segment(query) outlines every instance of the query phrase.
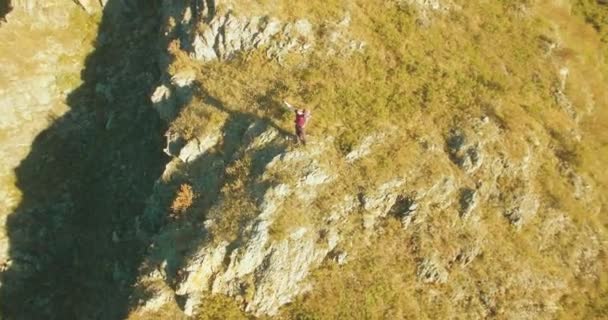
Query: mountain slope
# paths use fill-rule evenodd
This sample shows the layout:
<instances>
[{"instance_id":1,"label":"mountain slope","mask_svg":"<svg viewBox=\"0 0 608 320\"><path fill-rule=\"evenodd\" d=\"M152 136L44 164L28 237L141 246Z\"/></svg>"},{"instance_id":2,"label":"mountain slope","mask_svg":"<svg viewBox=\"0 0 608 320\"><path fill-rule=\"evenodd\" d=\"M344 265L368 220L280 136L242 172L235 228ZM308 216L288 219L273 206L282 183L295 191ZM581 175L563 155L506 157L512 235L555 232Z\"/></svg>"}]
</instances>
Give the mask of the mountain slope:
<instances>
[{"instance_id":1,"label":"mountain slope","mask_svg":"<svg viewBox=\"0 0 608 320\"><path fill-rule=\"evenodd\" d=\"M606 94L600 89L606 74L603 44L594 30L571 12L570 4L544 2L475 3L438 1L330 2L322 14L317 1L293 8L262 2L255 5L227 1L208 8L178 7L167 1L168 74L154 98L160 112L172 121L167 151L175 156L159 182L155 204L146 217L169 221L155 238L155 248L142 268L141 288L154 296L141 310L155 310L174 299L190 315L205 317L211 294L229 295L246 311L259 316L280 314L288 318L434 318L457 314L467 317L501 316L509 318L600 317L604 314L606 221L603 217L605 180L600 159L606 152L604 131ZM309 146L295 146L289 132L292 116L280 107L284 98L313 110ZM173 200L165 195L187 184L196 196L193 204L165 218Z\"/></svg>"},{"instance_id":2,"label":"mountain slope","mask_svg":"<svg viewBox=\"0 0 608 320\"><path fill-rule=\"evenodd\" d=\"M608 177L603 160L608 156L606 75L608 7L601 2L585 0L466 1L462 0L198 1L165 0L47 1L12 1L14 7L0 27L0 85L0 155L0 217L5 226L0 235L0 312L7 319L252 319L408 319L479 318L602 319L608 317L606 190ZM293 113L284 107L283 100L312 111L306 147L295 143Z\"/></svg>"}]
</instances>

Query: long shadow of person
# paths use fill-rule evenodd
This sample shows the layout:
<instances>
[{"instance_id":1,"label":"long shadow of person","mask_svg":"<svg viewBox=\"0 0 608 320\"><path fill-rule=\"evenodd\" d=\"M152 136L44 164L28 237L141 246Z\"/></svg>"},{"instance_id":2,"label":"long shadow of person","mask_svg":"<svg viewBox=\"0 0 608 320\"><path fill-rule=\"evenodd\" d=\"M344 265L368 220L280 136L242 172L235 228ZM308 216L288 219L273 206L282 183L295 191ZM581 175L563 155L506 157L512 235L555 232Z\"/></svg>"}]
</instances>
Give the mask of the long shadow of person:
<instances>
[{"instance_id":1,"label":"long shadow of person","mask_svg":"<svg viewBox=\"0 0 608 320\"><path fill-rule=\"evenodd\" d=\"M17 185L23 196L18 208L9 216L6 227L10 243L10 265L1 276L0 300L1 318L10 319L124 319L129 309L128 298L147 244L136 236L135 220L143 211L146 199L167 161L162 154L164 125L150 106L148 99L154 80L158 78L157 50L159 18L147 1L131 1L109 0L106 5L96 41L94 52L87 57L86 66L82 73L83 84L68 95L67 101L71 109L36 138L29 154L16 169Z\"/></svg>"}]
</instances>

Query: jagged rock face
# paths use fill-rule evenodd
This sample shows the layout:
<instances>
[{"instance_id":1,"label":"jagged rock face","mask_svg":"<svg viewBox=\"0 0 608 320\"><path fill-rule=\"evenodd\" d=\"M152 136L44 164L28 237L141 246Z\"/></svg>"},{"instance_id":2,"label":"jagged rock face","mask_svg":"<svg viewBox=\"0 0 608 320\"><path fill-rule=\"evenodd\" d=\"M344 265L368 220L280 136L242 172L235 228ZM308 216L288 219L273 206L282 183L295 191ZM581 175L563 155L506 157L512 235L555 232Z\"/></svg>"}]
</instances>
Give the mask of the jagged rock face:
<instances>
[{"instance_id":1,"label":"jagged rock face","mask_svg":"<svg viewBox=\"0 0 608 320\"><path fill-rule=\"evenodd\" d=\"M228 15L214 18L203 33L196 35L192 44L195 58L204 61L209 61L217 59L227 60L241 50L246 51L256 48L270 46L266 53L270 57L280 57L289 52L299 52L303 53L311 50L315 44L310 40L313 36L312 25L306 19L299 20L292 24L283 24L277 19L271 19L267 21L262 17L238 18L228 13ZM287 40L272 40L278 33L287 38Z\"/></svg>"},{"instance_id":2,"label":"jagged rock face","mask_svg":"<svg viewBox=\"0 0 608 320\"><path fill-rule=\"evenodd\" d=\"M134 218L132 229L107 232L112 245L119 246L128 238L152 240L138 274L137 291L131 302L145 310L158 310L177 301L185 314L194 317L206 297L219 294L231 297L246 311L256 316L273 316L304 293L315 289L311 272L327 263L347 266L358 259L352 243L360 240L368 247L383 233L388 220L399 231L414 233L411 243L403 244L413 257L411 278L435 293L462 274L469 276L467 269L495 248L488 244L488 223L494 223L508 234L516 234L540 219L545 219L533 226L549 236L533 247L541 252L556 244L548 239L561 237L577 227L566 211L546 202L539 179L547 167L556 168L576 199L592 214L601 212L592 178L553 156L550 139L540 131L528 130L514 137L495 115L471 116L435 131L431 120L413 117L407 121L423 123L428 126L413 139L406 126L365 133L345 155L336 149L333 136L314 137L306 147L291 147L292 137L275 124L245 113L230 111L218 102L204 102L215 105L218 121L209 121L202 132L186 138L179 132L167 130L165 154L171 158L145 204L145 213ZM180 49L198 63L229 60L246 51L261 50L271 63L282 63L289 54L305 55L314 52L345 58L365 50L365 42L353 40L348 31L352 20L347 12L340 22L328 21L323 30L304 17L286 21L266 16L248 16L220 9L216 1L162 0L160 16L163 22L160 58L161 69L166 68L170 58L164 50L178 40ZM62 101L67 89L58 85L57 68L75 73L83 66L59 64L59 57L80 47L79 41L58 44L49 36L44 47L30 48L33 68L25 77L4 57L0 55L0 110L0 169L0 181L13 186L13 171L26 154L35 136L54 119L67 111ZM517 287L540 287L547 292L542 303L548 318L558 314L564 294L571 284L547 272L536 274L532 265L521 264L524 271L504 278L506 282L480 285L476 290L486 310L485 317L495 316L505 292ZM149 96L155 110L163 120L170 124L197 93L197 68L186 68L163 74ZM586 229L576 236L572 258L576 278L596 284L601 273L604 238ZM383 152L383 144L401 148L404 143L416 157L376 182L352 177L365 167L365 162ZM34 28L47 24L62 28L67 22L66 1L15 0L15 17L31 16ZM560 67L557 72L553 96L556 106L578 125L585 115L566 94L571 69ZM0 234L0 267L30 272L37 266L37 258L28 252L14 253L10 262L7 235ZM193 208L182 216L168 208L176 186L186 184L201 193ZM397 3L418 8L424 24L434 12L450 11L455 6L448 0L404 0ZM3 221L20 201L18 190L9 189L0 191L0 217ZM108 83L100 81L87 89L112 104L116 99ZM522 297L521 306L504 317L530 318L531 302ZM68 193L55 201L51 211L71 211L73 201ZM107 1L81 0L75 1L90 14L98 12ZM135 12L144 2L116 1L118 14ZM235 214L236 228L221 227L223 215ZM111 277L120 280L122 272L118 263L111 265ZM459 230L475 230L466 241L459 241ZM468 304L472 297L456 292L453 298ZM109 171L123 177L133 167ZM102 126L107 132L112 130L112 116ZM244 182L231 176L238 170L247 178ZM560 46L552 43L547 44L547 55ZM143 83L148 75L141 73L132 78ZM437 221L450 223L445 229L437 229ZM436 229L455 233L447 235L437 234ZM82 121L93 121L85 116L77 117ZM576 126L572 133L580 141ZM455 240L442 250L440 245ZM351 179L359 185L351 189ZM231 192L233 187L245 192Z\"/></svg>"},{"instance_id":3,"label":"jagged rock face","mask_svg":"<svg viewBox=\"0 0 608 320\"><path fill-rule=\"evenodd\" d=\"M361 212L363 225L372 240L379 227L379 223L390 216L398 218L406 229L418 226L439 210L450 212L464 223L479 224L479 206L505 208L504 219L518 229L533 217L539 209L540 202L534 192L534 174L537 170L531 149L540 148L533 143L523 142L522 146L531 151L521 158L514 157L502 147L499 127L487 118L473 120L470 126L452 130L445 135L425 138L423 144L429 151L412 166L421 166L425 163L439 163L443 171L430 178L415 171L357 194L350 194L327 213L325 224L304 226L294 230L284 239L275 239L270 231L287 199L295 197L302 203L310 203L323 194L323 186L338 178L331 169L322 165L322 157L332 145L326 141L317 142L305 150L283 151L264 166L263 176L270 178L274 173L283 171L293 176L289 183L275 184L259 196L259 213L240 231L236 241L212 242L214 220L205 221L205 238L183 244L191 253L181 266L163 267L168 273L150 272L140 280L141 285L156 288L153 298L144 303L144 309L153 310L170 301L175 293L184 300L184 311L194 315L205 295L222 294L233 297L243 305L246 311L256 315L275 315L282 305L289 303L298 295L310 288L306 278L310 271L326 261L346 262L347 253L340 249L344 240L341 235L349 229L344 220L357 212ZM439 254L421 256L416 275L422 283L447 283L450 276L448 265L456 263L464 267L472 263L485 249L481 241L461 248L455 256L446 257ZM204 158L213 148L221 143L221 137L217 133L191 140L177 153L173 162L188 164ZM272 128L261 129L253 124L243 135L247 142L240 157L259 149L282 143L283 138ZM355 164L373 150L368 141L376 138L391 139L391 130L383 134L373 134L361 140L360 147L343 157L344 164ZM460 161L459 153L474 145L478 161ZM156 237L160 243L175 234L179 229L168 228ZM502 183L504 179L517 181L518 190L504 189ZM236 200L230 197L218 199L217 210L221 210L222 205ZM168 165L165 177L173 176L174 165ZM173 282L171 272L179 274L179 279ZM161 245L160 251L171 250L169 245ZM472 179L484 182L474 185L467 183ZM190 178L203 179L205 173ZM159 256L172 256L164 252Z\"/></svg>"},{"instance_id":4,"label":"jagged rock face","mask_svg":"<svg viewBox=\"0 0 608 320\"><path fill-rule=\"evenodd\" d=\"M192 5L168 0L163 2L164 19L167 23L165 34L168 40L179 39L183 49L189 52L197 60L203 61L222 60L228 60L240 51L248 51L258 48L264 48L268 57L279 60L289 52L304 53L310 52L315 48L317 35L317 27L312 25L308 20L302 19L292 22L284 22L274 17L262 16L236 16L229 10L226 14L216 12L216 1L198 2ZM334 23L328 34L330 40L327 49L329 53L362 51L365 46L364 42L349 39L346 33L351 18L346 17L342 22Z\"/></svg>"},{"instance_id":5,"label":"jagged rock face","mask_svg":"<svg viewBox=\"0 0 608 320\"><path fill-rule=\"evenodd\" d=\"M246 310L257 315L276 314L279 307L293 300L296 295L307 289L305 279L311 269L320 264L338 243L337 229L330 227L324 241L319 241L318 230L303 226L289 234L287 238L281 240L273 239L270 233L270 228L280 211L283 202L290 197L304 197L308 202L315 196L312 190L329 182L332 177L315 161L310 161L311 154L297 150L276 156L267 164L266 171L292 170L290 166L301 166L300 176L296 177L294 184L280 184L267 189L260 199L260 213L240 233L237 239L231 243L223 241L218 244L208 240L202 246L197 242L191 244L194 251L179 272L182 279L176 284L175 293L185 298L184 311L188 314L193 314L205 295L214 294L223 294L234 297L246 304ZM273 128L269 128L252 137L251 144L244 149L254 150L278 143L283 140ZM185 147L175 161L199 159L215 144L220 143L218 138L209 137L210 147L199 149L198 155L189 151L189 158L180 159ZM142 283L161 283L167 281L169 276L153 272L145 277ZM166 301L161 297L171 293L168 288L156 292L157 297L146 303L146 309L153 309L158 307L157 301ZM329 144L316 146L311 155L318 157ZM219 200L218 209L221 209L223 202L234 201L234 199L226 198ZM243 135L251 136L251 132L258 130L255 125ZM215 222L209 219L205 224L207 228L211 228ZM157 238L161 240L166 236L161 233ZM167 230L164 234L171 234L174 230Z\"/></svg>"},{"instance_id":6,"label":"jagged rock face","mask_svg":"<svg viewBox=\"0 0 608 320\"><path fill-rule=\"evenodd\" d=\"M538 178L547 162L552 166L560 162L552 158L544 163L543 155L552 154L548 136L532 131L514 137L494 114L466 118L438 131L418 132L413 147L419 154L406 168L386 179L362 184L359 190L343 195L342 200L321 209L306 206L331 194L334 182L348 180L341 168L355 168L376 154L383 143L399 145L401 128L391 128L362 137L347 154L339 156L330 166L325 161L325 155L337 153L330 137L319 139L302 150L286 147L287 135L267 123L252 121L247 129L231 139L224 128L232 127L235 116L224 110L223 121L208 126L204 133L188 140L176 132L168 132L166 154L173 157L150 199L145 219L156 221L166 215L162 203L173 186L185 181L209 193L224 186L232 164L247 161L259 162L252 183L245 187L254 199L255 206L244 208L242 225L231 239L223 239L217 228L225 208L240 201L241 194L217 193L205 196L210 198L203 221L173 221L154 234L154 247L143 266L138 287L152 297L136 301L144 310L156 310L178 298L186 314L195 316L204 298L216 294L231 296L248 312L257 316L276 315L282 307L314 287L307 277L312 270L326 263L348 264L353 257L346 249L350 240L344 237L354 227L348 223L357 222L367 242L372 243L388 219L396 218L402 228L427 238L414 240L415 278L424 285L449 284L456 266L464 270L493 248L486 244L488 223L498 222L509 232L517 233L543 213L553 217L541 226L550 234L558 234L571 225L565 215L551 208L544 202ZM342 49L320 47L315 26L305 19L285 22L269 17L238 16L232 13L217 14L214 1L195 4L165 0L163 4L165 43L179 40L181 49L200 62L231 59L241 51L263 50L269 59L278 62L289 53L305 54L311 50L323 50L331 55ZM162 118L169 122L176 116L181 105L192 97L197 81L194 70L184 69L164 76L151 98ZM447 216L451 229L471 229L477 231L466 244L452 244L447 253L432 246L449 238L429 232L438 214ZM290 208L287 203L294 198L321 221L301 224L280 238L273 234L273 229ZM567 165L560 165L561 175L568 180L577 197L589 204L589 210L598 211L589 179ZM530 282L551 292L568 288L564 281L545 275L537 277L530 272L510 278L508 286L516 287ZM351 22L349 16L336 25L340 28L328 37L334 45L359 50L361 42L352 43L344 32ZM555 91L556 104L573 118L571 102L564 93L569 72L559 71L560 84ZM432 11L443 11L454 8L449 1L401 1L420 8L424 19ZM491 288L479 294L490 316L506 289ZM594 260L599 250L579 251L581 261ZM560 295L551 294L546 304L555 310ZM525 312L518 310L511 313L525 318ZM189 232L195 235L185 241L181 237ZM237 151L230 151L230 144L237 144ZM584 274L582 266L575 271Z\"/></svg>"},{"instance_id":7,"label":"jagged rock face","mask_svg":"<svg viewBox=\"0 0 608 320\"><path fill-rule=\"evenodd\" d=\"M175 238L179 228L168 227L156 236L159 248L149 261L149 265L160 264L164 272L151 271L141 277L141 288L152 288L153 298L141 302L144 309L156 309L171 300L174 293L184 301L184 311L190 315L194 314L205 296L219 293L233 297L254 315L275 315L279 308L310 288L306 278L312 269L329 260L347 264L348 253L339 248L345 240L341 236L348 228L343 221L356 212L360 213L363 226L371 240L383 220L390 216L400 220L404 228L414 228L429 220L437 211L452 213L456 223L468 223L481 227L480 208L502 208L496 213L517 230L535 217L541 206L535 179L540 163L535 157L550 151L532 136L517 143L524 155L513 154L503 146L504 133L499 124L487 117L469 120L443 134L431 134L421 138L420 145L426 151L411 167L423 167L425 163L434 163L441 169L430 177L413 169L358 193L346 195L343 202L335 204L323 224L301 226L281 239L273 238L271 231L288 199L293 197L304 203L311 203L325 192L322 187L339 178L332 168L323 166L322 156L332 146L326 141L316 143L305 150L281 151L264 165L260 179L270 181L271 173L285 171L291 176L290 182L274 183L258 195L257 211L233 241L213 242L215 219L206 219L202 238L181 244L189 254L182 264L171 264L169 257L177 255L165 239ZM231 59L237 52L263 48L271 59L293 52L304 53L315 45L313 25L303 19L290 23L258 17L238 17L232 14L218 15L210 7L198 8L166 1L167 19L171 22L166 34L169 39L180 39L182 47L189 51L193 59L204 61ZM439 253L420 255L415 274L422 283L446 284L450 278L450 265L457 264L466 267L485 251L482 234L475 243L457 249L457 254L447 257ZM166 153L177 157L168 165L163 180L170 181L180 165L195 166L198 161L204 161L223 141L220 126L199 137L179 143L179 135L169 135ZM152 97L164 119L174 117L176 103L171 101L172 88L186 88L194 83L194 76L185 71L174 74L170 87L160 86ZM272 128L257 129L253 126L243 134L247 141L237 159L253 154L256 149L283 144L283 138ZM397 129L365 136L342 160L343 164L353 165L373 154L378 141L390 141ZM426 10L443 10L450 7L439 1L407 1ZM237 201L228 195L218 199L211 210L221 211L224 204ZM199 171L188 176L193 181L203 180L207 172ZM159 193L152 197L151 203L158 203L164 189L159 187ZM572 177L573 184L584 190L585 183ZM192 28L203 20L203 28ZM555 288L563 288L563 283L556 283ZM279 35L287 40L274 40ZM303 44L295 38L305 38Z\"/></svg>"}]
</instances>

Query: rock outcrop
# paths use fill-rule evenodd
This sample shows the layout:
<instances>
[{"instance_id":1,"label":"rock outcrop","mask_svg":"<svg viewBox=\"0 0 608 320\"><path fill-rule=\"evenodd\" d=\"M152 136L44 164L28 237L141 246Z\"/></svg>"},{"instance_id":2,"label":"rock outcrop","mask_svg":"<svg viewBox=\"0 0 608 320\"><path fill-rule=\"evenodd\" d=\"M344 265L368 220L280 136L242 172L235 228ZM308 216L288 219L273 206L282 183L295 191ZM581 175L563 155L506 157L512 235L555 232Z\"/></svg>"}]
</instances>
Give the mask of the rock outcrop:
<instances>
[{"instance_id":1,"label":"rock outcrop","mask_svg":"<svg viewBox=\"0 0 608 320\"><path fill-rule=\"evenodd\" d=\"M501 107L488 102L481 116L462 119L455 126L417 134L416 142L409 146L417 157L390 177L381 181L359 182L360 186L336 197L335 183L344 183L344 172L358 167L380 152L380 144L399 146L400 127L369 134L356 142L347 154L333 157L330 166L327 159L337 153L331 136L314 142L304 150L287 148L285 134L267 122L251 119L246 130L233 138L223 131L236 117L218 105L222 120L207 127L204 133L187 139L176 132L168 132L165 153L173 157L150 199L146 216L149 221L161 221L167 191L186 181L202 191L232 187L229 177L234 167L250 165L248 180L235 182L254 198L252 206L242 208L239 225L228 238L221 234L222 214L228 214L233 204L241 202L242 193L216 193L205 200L204 216L170 222L154 234L154 247L143 266L138 288L152 298L134 301L143 311L156 310L177 299L187 315L196 315L206 297L219 294L231 297L246 311L257 316L276 315L282 307L313 288L309 273L325 263L348 264L353 257L347 249L353 242L342 237L357 227L364 231L363 242L372 244L390 219L396 219L403 229L415 234L411 249L416 260L415 277L424 285L449 283L454 267L466 269L489 249L486 245L488 221L501 223L515 233L536 221L540 212L549 210L541 195L538 176L546 162L539 156L553 152L545 136L529 133L514 140L494 110ZM230 60L240 53L255 50L265 52L268 59L279 63L289 54L304 54L317 50L329 55L348 54L363 50L365 44L349 38L350 14L338 23L331 23L321 36L317 27L305 18L287 22L272 17L236 15L232 10L219 11L214 1L193 4L163 1L163 16L167 23L164 33L166 44L175 43L194 61L201 63ZM165 76L151 97L162 119L170 121L194 93L198 78L193 70L184 69ZM470 236L470 241L458 241L444 250L437 248L447 240L441 235L430 232L438 215L447 216L451 227L457 230L482 230ZM432 12L444 12L456 8L450 1L400 1L400 4L418 7L426 24ZM579 198L591 192L589 184L569 168L563 170ZM571 103L564 93L567 71L560 70L561 84L555 93L556 104L573 117ZM289 203L293 199L306 208L306 216L314 217L285 226L284 219L296 219L299 212ZM497 293L482 293L482 299L491 315ZM543 288L563 288L565 284L547 277ZM558 232L561 217L544 226L550 232ZM323 199L332 196L343 200L328 205ZM532 278L513 279L514 287ZM190 239L177 241L185 233L192 233ZM551 166L560 162L552 157ZM412 122L426 120L416 117Z\"/></svg>"},{"instance_id":2,"label":"rock outcrop","mask_svg":"<svg viewBox=\"0 0 608 320\"><path fill-rule=\"evenodd\" d=\"M205 295L222 294L234 297L246 306L247 311L257 315L276 314L279 307L293 300L296 295L307 290L306 277L312 268L319 265L336 246L339 240L338 230L330 227L327 231L323 241L320 241L318 231L314 226L303 226L291 231L282 239L273 238L271 230L274 221L282 214L288 214L282 207L286 199L294 196L304 198L308 203L315 198L314 190L331 181L332 177L313 157L320 156L328 144L315 145L315 151L307 153L297 150L280 154L271 159L265 168L266 174L287 170L291 171L293 166L302 167L296 171L301 173L295 178L293 184L278 184L267 189L260 197L259 214L243 228L232 242L222 241L216 244L212 239L218 235L213 235L214 219L208 220L204 222L207 237L202 244L197 240L189 244L183 244L193 252L179 269L174 271L180 273L180 280L175 285L175 293L185 299L184 309L187 314L193 314ZM244 146L244 150L258 150L283 141L274 128L268 128L252 138L248 146ZM180 159L188 145L184 147L175 161L186 161L200 159L210 147L217 146L220 140L209 136L209 147L199 149L199 155L190 152L188 158ZM164 274L153 271L142 279L141 283L169 283L170 274ZM147 301L145 309L155 309L158 305L155 301L166 301L161 297L167 294L168 290L156 292L158 297ZM160 243L175 231L172 227L156 236ZM219 198L216 210L221 210L225 202L235 200L230 198ZM244 136L250 136L251 130L260 130L253 127ZM168 246L160 245L165 250L169 250Z\"/></svg>"},{"instance_id":3,"label":"rock outcrop","mask_svg":"<svg viewBox=\"0 0 608 320\"><path fill-rule=\"evenodd\" d=\"M215 60L229 60L241 51L248 51L259 48L264 48L269 58L280 60L289 52L306 54L314 49L319 39L319 30L306 19L300 19L293 22L285 22L273 17L265 16L237 16L228 8L221 12L217 12L215 1L202 2L189 5L172 1L164 1L163 6L164 20L168 21L165 33L167 41L179 40L182 49L186 50L194 59L205 62ZM351 18L347 16L344 20L338 23L329 23L328 44L328 53L333 54L338 52L345 54L361 51L366 47L364 42L349 38L347 29Z\"/></svg>"},{"instance_id":4,"label":"rock outcrop","mask_svg":"<svg viewBox=\"0 0 608 320\"><path fill-rule=\"evenodd\" d=\"M195 314L205 296L221 294L233 297L248 311L256 315L275 315L281 307L311 288L306 276L325 261L348 262L341 235L352 228L345 220L359 212L362 216L362 227L369 231L369 241L373 240L384 219L395 217L407 228L417 228L439 211L453 215L455 222L479 225L480 207L506 208L496 213L518 229L534 218L541 204L535 192L534 175L537 170L532 150L541 146L522 141L522 148L529 150L524 157L514 157L501 144L501 131L498 125L487 118L472 120L470 126L452 130L445 136L427 137L423 145L429 151L411 166L422 166L426 163L440 163L441 172L429 177L414 171L361 192L346 195L343 203L337 203L325 216L324 223L303 224L278 238L272 234L277 222L291 210L286 203L291 198L297 198L299 203L312 203L327 192L324 186L339 178L331 167L325 167L323 157L332 148L330 140L317 142L305 150L281 151L267 162L256 186L270 184L264 191L252 189L248 192L259 194L257 211L232 240L215 242L215 218L207 219L201 227L203 236L181 244L189 254L183 263L171 265L171 261L177 253L170 243L162 243L176 237L180 227L169 227L155 236L159 248L146 265L158 265L141 278L142 288L156 287L152 299L142 303L142 310L153 310L172 299L174 294L183 300L186 314ZM460 248L456 255L445 256L438 252L431 255L421 255L416 274L422 283L445 283L449 281L451 264L457 263L466 268L484 251L481 237L476 244ZM175 155L174 163L167 166L163 183L171 183L179 164L192 165L208 156L212 149L220 147L223 139L218 133L223 125L218 125L205 135L187 142ZM258 124L250 127L243 135L245 143L232 161L249 157L256 161L255 151L283 144L285 140L274 128ZM369 143L375 136L362 138L361 146L342 158L342 165L349 165L371 154ZM211 211L220 211L236 199L226 195L219 198ZM189 176L190 181L203 180L208 173L204 171ZM272 183L274 176L290 175L289 182ZM504 181L514 181L518 189L511 189L512 185ZM163 188L154 197L162 198ZM471 185L470 180L481 182ZM390 133L383 137L390 139Z\"/></svg>"},{"instance_id":5,"label":"rock outcrop","mask_svg":"<svg viewBox=\"0 0 608 320\"><path fill-rule=\"evenodd\" d=\"M68 27L69 23L69 11L76 7L79 7L91 15L101 12L106 4L108 0L73 0L75 1L63 0L7 0L8 4L11 8L11 12L4 18L14 25L27 22L31 26L35 28L49 28Z\"/></svg>"},{"instance_id":6,"label":"rock outcrop","mask_svg":"<svg viewBox=\"0 0 608 320\"><path fill-rule=\"evenodd\" d=\"M146 2L80 0L75 2L20 0L0 29L0 70L5 77L0 78L0 221L15 212L26 217L16 236L64 240L61 226L68 220L90 232L97 232L94 222L103 222L103 255L97 275L131 291L123 294L135 314L161 313L170 307L181 316L198 317L210 297L227 296L244 312L261 317L278 316L292 303L304 303L320 286L321 276L349 271L348 287L383 279L384 274L360 278L354 271L391 270L387 287L361 299L380 300L395 280L434 307L444 301L473 310L462 317L549 318L559 315L569 294L602 282L604 233L599 218L602 208L602 184L578 165L599 160L576 157L577 144L585 140L585 119L600 103L589 97L572 95L577 68L552 57L565 44L550 37L539 40L537 50L524 52L539 59L543 69L504 85L483 78L495 76L493 67L477 71L474 64L452 69L457 51L443 51L443 41L484 44L484 17L453 14L451 10L466 10L447 0L391 0L376 8L380 13L395 7L389 29L378 27L386 22L347 5L335 9L334 20L310 16L270 16L239 9L238 2L160 0L148 20L134 15ZM65 175L75 182L42 209L32 205L25 214L17 211L23 194L14 171L28 154L37 134L58 119L75 123L52 132L59 136L82 125L100 141L113 145L102 171L86 179L74 174ZM84 16L98 17L104 7L106 27L114 17L141 19L142 31L136 23L123 25L133 36L112 38L100 31L89 70L80 75L91 38L62 38L77 9ZM227 63L240 69L251 56L284 71L302 72L302 76L262 87L255 77L234 80L224 92L209 85L206 72ZM26 279L41 269L40 243L21 247L2 230L0 234L0 271L10 270ZM290 114L274 107L288 95L308 96L317 106L307 146L295 145ZM468 20L463 30L480 33L470 38L441 39L431 30L442 48L419 48L406 34L442 18ZM557 121L548 126L531 106L522 106L528 87L518 87L531 76L543 93L535 102L547 101ZM366 78L358 88L341 78L329 85L321 79L327 72L307 73L317 60L346 64L335 75ZM443 97L427 105L415 99L431 100L424 91L429 82L453 78L435 93ZM53 215L57 212L97 212L90 203L108 205L108 217ZM150 154L165 166L162 175L140 167L141 158ZM57 155L41 153L25 175L29 179ZM69 116L66 99L87 75L92 80L75 93L88 99L73 101L74 111ZM87 255L76 249L66 260L72 270L87 270L80 258ZM93 203L82 187L100 181L101 200ZM45 46L19 41L19 27L44 40ZM36 230L27 213L39 211L52 218ZM163 150L149 135L163 136L155 111L164 123L166 146ZM73 144L87 156L100 154L99 145L87 149L85 141ZM378 34L394 41L376 51L356 36L382 47ZM129 142L133 123L148 130ZM378 92L367 92L374 82L399 82L394 86L377 86ZM372 250L392 256L381 261L370 261ZM506 62L496 73L517 77ZM381 316L399 319L403 314L391 309ZM364 103L339 105L343 100L361 97ZM198 123L196 129L175 124L182 120ZM364 120L377 112L384 123ZM113 106L107 110L90 108L89 103ZM95 171L97 158L81 172ZM187 190L187 201L180 202L182 190ZM367 34L355 22L372 28ZM35 303L44 304L46 299L39 294ZM78 243L80 235L64 238ZM516 98L505 99L510 89ZM316 91L325 93L317 102ZM526 296L529 289L539 297ZM490 259L496 268L485 267ZM156 13L163 23L158 29ZM139 258L124 257L136 252Z\"/></svg>"}]
</instances>

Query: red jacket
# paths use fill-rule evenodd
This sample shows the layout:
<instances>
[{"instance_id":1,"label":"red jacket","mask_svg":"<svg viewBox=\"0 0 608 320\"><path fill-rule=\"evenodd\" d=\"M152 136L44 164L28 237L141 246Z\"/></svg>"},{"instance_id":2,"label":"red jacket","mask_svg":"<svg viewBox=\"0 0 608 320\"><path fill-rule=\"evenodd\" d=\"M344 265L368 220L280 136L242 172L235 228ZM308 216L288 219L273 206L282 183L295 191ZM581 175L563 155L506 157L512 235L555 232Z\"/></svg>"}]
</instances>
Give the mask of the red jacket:
<instances>
[{"instance_id":1,"label":"red jacket","mask_svg":"<svg viewBox=\"0 0 608 320\"><path fill-rule=\"evenodd\" d=\"M295 122L296 126L303 128L304 128L310 116L308 112L300 113L297 111L296 110L296 115Z\"/></svg>"}]
</instances>

